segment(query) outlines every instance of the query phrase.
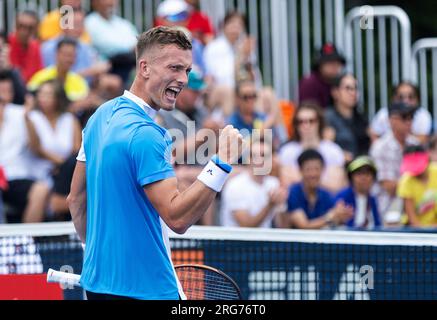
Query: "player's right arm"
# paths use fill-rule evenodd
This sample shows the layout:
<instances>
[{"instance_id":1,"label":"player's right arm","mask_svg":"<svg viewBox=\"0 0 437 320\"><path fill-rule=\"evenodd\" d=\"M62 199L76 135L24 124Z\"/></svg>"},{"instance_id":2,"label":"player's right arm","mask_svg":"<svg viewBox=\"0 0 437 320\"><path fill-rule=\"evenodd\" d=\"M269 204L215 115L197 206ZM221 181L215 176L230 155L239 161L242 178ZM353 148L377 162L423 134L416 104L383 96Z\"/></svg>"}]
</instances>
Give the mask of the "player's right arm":
<instances>
[{"instance_id":1,"label":"player's right arm","mask_svg":"<svg viewBox=\"0 0 437 320\"><path fill-rule=\"evenodd\" d=\"M144 186L144 192L161 217L165 222L174 232L182 234L204 214L223 185L227 175L221 168L210 162L192 185L182 193L177 190L177 178L164 179ZM227 126L222 132L220 136L218 158L227 163L234 163L241 156L243 149L243 142L241 134L231 126Z\"/></svg>"}]
</instances>

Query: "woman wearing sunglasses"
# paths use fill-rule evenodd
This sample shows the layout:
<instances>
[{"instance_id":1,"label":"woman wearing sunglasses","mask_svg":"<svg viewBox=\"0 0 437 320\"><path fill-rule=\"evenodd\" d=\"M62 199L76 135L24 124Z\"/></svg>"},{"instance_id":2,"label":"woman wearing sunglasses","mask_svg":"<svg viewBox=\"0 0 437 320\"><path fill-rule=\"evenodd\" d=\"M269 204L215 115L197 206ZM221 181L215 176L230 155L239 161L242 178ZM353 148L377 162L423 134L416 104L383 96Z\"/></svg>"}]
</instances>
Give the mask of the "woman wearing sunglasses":
<instances>
[{"instance_id":1,"label":"woman wearing sunglasses","mask_svg":"<svg viewBox=\"0 0 437 320\"><path fill-rule=\"evenodd\" d=\"M317 150L322 156L325 163L325 167L321 182L323 187L332 192L336 192L343 188L346 184L346 177L343 169L345 161L344 153L340 147L332 141L323 139L323 135L325 128L325 123L323 111L317 104L306 102L301 105L298 109L293 120L293 125L295 133L294 139L281 147L280 152L280 160L283 167L282 177L284 183L289 184L299 182L301 178L297 162L297 159L303 150L312 149Z\"/></svg>"},{"instance_id":2,"label":"woman wearing sunglasses","mask_svg":"<svg viewBox=\"0 0 437 320\"><path fill-rule=\"evenodd\" d=\"M357 156L367 154L370 146L370 140L368 132L368 122L361 113L357 110L357 106L359 97L358 84L356 78L351 74L343 74L337 78L332 88L331 93L334 101L334 105L326 111L326 117L328 129L326 138L330 139L339 145L344 150L346 161L351 161Z\"/></svg>"}]
</instances>

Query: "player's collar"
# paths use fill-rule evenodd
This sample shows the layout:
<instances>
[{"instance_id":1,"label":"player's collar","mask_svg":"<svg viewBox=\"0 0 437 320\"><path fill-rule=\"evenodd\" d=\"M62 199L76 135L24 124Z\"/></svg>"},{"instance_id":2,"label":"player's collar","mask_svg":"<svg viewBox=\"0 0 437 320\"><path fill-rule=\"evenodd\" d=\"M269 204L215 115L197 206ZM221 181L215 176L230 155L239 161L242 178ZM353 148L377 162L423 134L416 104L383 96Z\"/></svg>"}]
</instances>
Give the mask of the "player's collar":
<instances>
[{"instance_id":1,"label":"player's collar","mask_svg":"<svg viewBox=\"0 0 437 320\"><path fill-rule=\"evenodd\" d=\"M141 107L146 113L150 118L154 119L157 113L157 111L155 110L146 103L145 101L134 94L127 90L125 90L123 96L129 99Z\"/></svg>"}]
</instances>

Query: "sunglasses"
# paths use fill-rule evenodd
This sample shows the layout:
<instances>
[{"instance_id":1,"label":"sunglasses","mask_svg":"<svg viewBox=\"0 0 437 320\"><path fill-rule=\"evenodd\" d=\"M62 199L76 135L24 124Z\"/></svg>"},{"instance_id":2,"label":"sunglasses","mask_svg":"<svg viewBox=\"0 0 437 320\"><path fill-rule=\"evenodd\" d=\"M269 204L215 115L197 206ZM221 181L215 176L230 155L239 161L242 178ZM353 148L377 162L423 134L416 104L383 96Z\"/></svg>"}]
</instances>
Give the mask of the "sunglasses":
<instances>
[{"instance_id":1,"label":"sunglasses","mask_svg":"<svg viewBox=\"0 0 437 320\"><path fill-rule=\"evenodd\" d=\"M398 100L404 101L407 100L413 100L417 98L416 95L412 94L405 94L403 95L401 94L397 96Z\"/></svg>"},{"instance_id":2,"label":"sunglasses","mask_svg":"<svg viewBox=\"0 0 437 320\"><path fill-rule=\"evenodd\" d=\"M255 93L253 94L248 94L240 95L240 98L245 101L248 101L257 99L258 95Z\"/></svg>"},{"instance_id":3,"label":"sunglasses","mask_svg":"<svg viewBox=\"0 0 437 320\"><path fill-rule=\"evenodd\" d=\"M349 92L354 92L358 91L358 90L357 86L351 86L345 85L347 86L342 86L341 89L343 89Z\"/></svg>"},{"instance_id":4,"label":"sunglasses","mask_svg":"<svg viewBox=\"0 0 437 320\"><path fill-rule=\"evenodd\" d=\"M297 119L297 124L299 125L308 124L312 125L318 122L319 121L315 118L310 118L308 119Z\"/></svg>"},{"instance_id":5,"label":"sunglasses","mask_svg":"<svg viewBox=\"0 0 437 320\"><path fill-rule=\"evenodd\" d=\"M414 115L412 114L399 114L397 115L401 120L406 121L412 121L414 119Z\"/></svg>"},{"instance_id":6,"label":"sunglasses","mask_svg":"<svg viewBox=\"0 0 437 320\"><path fill-rule=\"evenodd\" d=\"M34 25L28 25L20 23L17 26L17 28L22 29L26 29L30 31L34 30L37 27Z\"/></svg>"}]
</instances>

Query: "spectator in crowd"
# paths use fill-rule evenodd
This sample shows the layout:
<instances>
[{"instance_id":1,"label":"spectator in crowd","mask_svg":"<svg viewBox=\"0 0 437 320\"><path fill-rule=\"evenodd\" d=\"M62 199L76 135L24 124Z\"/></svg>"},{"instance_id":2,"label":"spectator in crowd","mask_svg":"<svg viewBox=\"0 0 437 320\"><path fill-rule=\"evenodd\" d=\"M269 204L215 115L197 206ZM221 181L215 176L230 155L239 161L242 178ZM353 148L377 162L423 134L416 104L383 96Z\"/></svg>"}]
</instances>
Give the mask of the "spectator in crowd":
<instances>
[{"instance_id":1,"label":"spectator in crowd","mask_svg":"<svg viewBox=\"0 0 437 320\"><path fill-rule=\"evenodd\" d=\"M71 216L67 201L67 197L70 191L70 187L76 162L76 158L77 154L72 154L65 162L61 164L55 172L53 176L53 185L49 199L49 213L51 216L48 220L61 221L71 221Z\"/></svg>"},{"instance_id":2,"label":"spectator in crowd","mask_svg":"<svg viewBox=\"0 0 437 320\"><path fill-rule=\"evenodd\" d=\"M24 104L24 99L26 92L26 88L18 70L12 66L9 59L10 49L9 45L7 42L7 35L2 31L0 31L0 72L6 71L10 73L13 83L13 103L19 105Z\"/></svg>"},{"instance_id":3,"label":"spectator in crowd","mask_svg":"<svg viewBox=\"0 0 437 320\"><path fill-rule=\"evenodd\" d=\"M25 107L11 104L13 97L13 77L10 71L0 71L0 165L4 170L9 187L3 193L3 201L9 208L7 217L9 223L28 222L38 222L42 221L45 210L46 201L49 191L48 186L43 182L35 181L33 173L34 165L32 159L32 154L28 146L29 143L27 130L24 117Z\"/></svg>"},{"instance_id":4,"label":"spectator in crowd","mask_svg":"<svg viewBox=\"0 0 437 320\"><path fill-rule=\"evenodd\" d=\"M406 215L406 222L411 227L437 227L437 164L431 163L429 153L421 146L410 146L405 149L404 156L402 160L401 170L402 176L399 182L397 193L399 197L403 199L404 203L404 211Z\"/></svg>"},{"instance_id":5,"label":"spectator in crowd","mask_svg":"<svg viewBox=\"0 0 437 320\"><path fill-rule=\"evenodd\" d=\"M283 218L283 227L292 227L300 229L319 229L327 227L342 225L352 217L353 213L352 207L345 205L343 201L334 202L332 197L329 192L320 186L320 180L323 170L324 164L324 160L321 154L317 151L313 149L307 149L298 157L298 162L302 177L302 182L292 185L289 190L287 210L287 214Z\"/></svg>"},{"instance_id":6,"label":"spectator in crowd","mask_svg":"<svg viewBox=\"0 0 437 320\"><path fill-rule=\"evenodd\" d=\"M420 106L419 95L419 91L416 86L409 82L403 81L394 88L392 98L393 103L402 102L414 109L417 109L414 115L412 126L412 134L423 144L425 144L432 130L432 118L428 110ZM387 108L381 108L373 119L370 127L372 140L375 140L383 135L390 130L390 121L388 120L389 116Z\"/></svg>"},{"instance_id":7,"label":"spectator in crowd","mask_svg":"<svg viewBox=\"0 0 437 320\"><path fill-rule=\"evenodd\" d=\"M237 83L236 90L235 89L236 96L236 100L237 104L236 111L232 114L228 120L228 124L233 125L235 129L241 130L245 130L241 133L244 135L250 134L253 129L266 129L265 124L267 117L267 115L263 113L257 112L255 107L258 96L258 92L256 86L254 82L250 80L246 80Z\"/></svg>"},{"instance_id":8,"label":"spectator in crowd","mask_svg":"<svg viewBox=\"0 0 437 320\"><path fill-rule=\"evenodd\" d=\"M57 44L56 65L50 66L36 73L28 83L28 91L35 92L44 83L50 80L55 80L55 79L64 84L64 89L70 101L77 101L83 99L87 96L89 90L88 85L85 79L79 75L71 71L71 69L75 62L76 55L77 41L70 38L64 38Z\"/></svg>"},{"instance_id":9,"label":"spectator in crowd","mask_svg":"<svg viewBox=\"0 0 437 320\"><path fill-rule=\"evenodd\" d=\"M221 86L225 86L234 90L238 81L248 79L255 81L257 87L261 87L261 81L258 68L256 64L255 49L255 41L253 37L245 35L245 19L243 15L237 12L229 12L224 19L223 28L223 33L207 45L204 52L204 58L207 75L212 77L215 85Z\"/></svg>"},{"instance_id":10,"label":"spectator in crowd","mask_svg":"<svg viewBox=\"0 0 437 320\"><path fill-rule=\"evenodd\" d=\"M259 97L256 104L260 111L267 111L262 109L271 106L269 111L274 109L278 109L275 94L273 88L267 87L263 87L261 74L257 63L256 52L256 43L254 37L246 34L245 23L245 18L240 12L230 12L225 16L222 28L223 32L206 46L204 52L204 59L206 71L206 75L211 85L208 91L207 105L216 111L216 115L220 117L220 111L225 118L231 115L234 111L235 103L233 90L235 90L237 83L249 80L254 82L259 92ZM279 121L274 121L278 125Z\"/></svg>"},{"instance_id":11,"label":"spectator in crowd","mask_svg":"<svg viewBox=\"0 0 437 320\"><path fill-rule=\"evenodd\" d=\"M61 8L67 6L73 9L74 13L83 11L81 0L60 0L61 7L55 9L51 11L45 15L40 23L38 31L39 39L44 42L58 37L67 29L62 29L61 24ZM91 40L87 32L84 29L80 35L80 40L84 43L90 44ZM65 16L66 27L71 27L68 23L72 23L71 17Z\"/></svg>"},{"instance_id":12,"label":"spectator in crowd","mask_svg":"<svg viewBox=\"0 0 437 320\"><path fill-rule=\"evenodd\" d=\"M342 148L345 153L345 158L349 163L355 156L367 154L370 146L370 139L368 133L368 123L364 116L357 110L358 98L358 86L357 81L353 75L349 74L343 74L335 80L331 93L334 101L333 107L327 109L325 115L330 137L334 141Z\"/></svg>"},{"instance_id":13,"label":"spectator in crowd","mask_svg":"<svg viewBox=\"0 0 437 320\"><path fill-rule=\"evenodd\" d=\"M367 156L359 156L349 163L347 170L350 183L350 186L338 193L335 198L335 202L342 201L353 209L353 217L345 223L348 227L362 229L368 229L370 230L379 227L382 225L376 199L371 193L371 189L375 182L377 173L376 167L372 160Z\"/></svg>"},{"instance_id":14,"label":"spectator in crowd","mask_svg":"<svg viewBox=\"0 0 437 320\"><path fill-rule=\"evenodd\" d=\"M428 144L428 149L430 156L430 161L433 162L437 162L437 135L434 135L430 137Z\"/></svg>"},{"instance_id":15,"label":"spectator in crowd","mask_svg":"<svg viewBox=\"0 0 437 320\"><path fill-rule=\"evenodd\" d=\"M272 146L265 142L257 142L252 143L251 153L252 152L251 163L246 170L235 176L225 185L222 196L221 225L231 227L260 227L267 228L272 227L275 217L279 214L285 211L285 203L287 196L287 190L281 187L278 178L269 175L257 173L256 168L260 168L266 163L272 161Z\"/></svg>"},{"instance_id":16,"label":"spectator in crowd","mask_svg":"<svg viewBox=\"0 0 437 320\"><path fill-rule=\"evenodd\" d=\"M194 39L198 40L203 45L205 45L214 39L214 30L211 21L207 15L200 11L199 0L165 0L158 5L157 16L158 16L155 22L155 25L166 25L168 26L173 23L186 28L192 33Z\"/></svg>"},{"instance_id":17,"label":"spectator in crowd","mask_svg":"<svg viewBox=\"0 0 437 320\"><path fill-rule=\"evenodd\" d=\"M419 141L411 133L412 121L415 113L415 109L401 102L402 103L393 103L388 110L391 129L373 143L370 150L370 154L374 161L377 168L378 174L377 178L378 182L376 193L378 196L378 205L386 223L394 224L400 221L400 214L402 210L402 201L396 195L402 160L404 150L407 145L418 145Z\"/></svg>"},{"instance_id":18,"label":"spectator in crowd","mask_svg":"<svg viewBox=\"0 0 437 320\"><path fill-rule=\"evenodd\" d=\"M212 41L215 37L215 33L213 25L209 17L204 13L200 9L200 0L185 0L189 5L189 19L187 23L187 27L192 33L194 38L198 39L205 45Z\"/></svg>"},{"instance_id":19,"label":"spectator in crowd","mask_svg":"<svg viewBox=\"0 0 437 320\"><path fill-rule=\"evenodd\" d=\"M11 65L19 71L24 81L28 82L34 74L43 68L43 65L40 50L40 45L38 41L34 36L38 25L38 17L35 12L26 10L17 14L16 19L16 31L9 36L8 40L10 48L9 53L9 58Z\"/></svg>"},{"instance_id":20,"label":"spectator in crowd","mask_svg":"<svg viewBox=\"0 0 437 320\"><path fill-rule=\"evenodd\" d=\"M93 78L106 74L110 70L111 66L109 62L100 60L96 51L92 46L82 41L80 38L84 31L84 25L85 13L80 10L74 12L72 19L73 27L62 30L58 37L54 38L43 43L41 50L45 68L56 64L56 58L57 46L61 40L66 38L75 39L77 44L76 51L75 62L71 69L74 72L85 78L87 78L90 83ZM120 80L117 85L121 86Z\"/></svg>"},{"instance_id":21,"label":"spectator in crowd","mask_svg":"<svg viewBox=\"0 0 437 320\"><path fill-rule=\"evenodd\" d=\"M287 135L283 124L280 117L279 104L273 92L268 97L266 89L261 93L262 90L258 90L255 84L252 80L243 80L238 82L235 90L236 104L235 112L228 118L227 122L242 131L243 136L251 133L253 129L261 130L261 133L264 134L264 129L273 129L274 144L275 148L287 140ZM261 108L256 105L257 101L261 103Z\"/></svg>"},{"instance_id":22,"label":"spectator in crowd","mask_svg":"<svg viewBox=\"0 0 437 320\"><path fill-rule=\"evenodd\" d=\"M115 12L118 0L93 0L92 2L94 11L85 18L85 26L87 31L90 35L92 43L94 47L102 57L110 61L112 66L111 73L120 76L126 86L129 79L130 72L135 68L135 46L137 42L137 37L138 33L135 27L131 22L116 15Z\"/></svg>"},{"instance_id":23,"label":"spectator in crowd","mask_svg":"<svg viewBox=\"0 0 437 320\"><path fill-rule=\"evenodd\" d=\"M29 139L29 146L37 158L33 162L33 174L41 181L45 181L51 188L53 185L52 174L56 168L62 165L70 155L78 152L81 144L81 128L79 123L72 113L67 112L69 103L62 84L55 80L51 80L42 84L39 88L36 95L36 102L34 106L30 106L25 114L26 124L28 129Z\"/></svg>"},{"instance_id":24,"label":"spectator in crowd","mask_svg":"<svg viewBox=\"0 0 437 320\"><path fill-rule=\"evenodd\" d=\"M326 108L332 104L331 89L336 78L341 74L346 62L345 58L340 54L332 43L325 43L322 47L316 54L312 68L312 71L310 75L302 79L299 84L299 98L300 104L307 101L319 104L322 108Z\"/></svg>"},{"instance_id":25,"label":"spectator in crowd","mask_svg":"<svg viewBox=\"0 0 437 320\"><path fill-rule=\"evenodd\" d=\"M303 103L297 110L293 120L293 125L295 132L295 136L293 140L283 145L279 153L282 166L282 176L285 184L292 184L300 181L301 177L297 159L300 154L305 150L310 149L316 149L322 156L324 160L325 168L322 178L322 185L332 192L337 192L346 186L346 177L344 171L345 158L342 149L332 141L323 139L323 133L325 129L325 123L323 111L318 105L310 103Z\"/></svg>"},{"instance_id":26,"label":"spectator in crowd","mask_svg":"<svg viewBox=\"0 0 437 320\"><path fill-rule=\"evenodd\" d=\"M118 76L109 74L105 74L98 77L92 82L89 93L87 94L86 98L74 102L70 104L69 111L75 114L78 118L80 122L82 127L84 128L89 118L93 115L97 108L101 105L106 101L110 100L122 94L122 90L123 92L121 81Z\"/></svg>"}]
</instances>

